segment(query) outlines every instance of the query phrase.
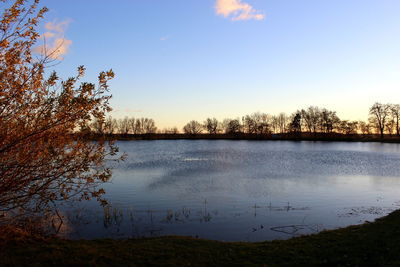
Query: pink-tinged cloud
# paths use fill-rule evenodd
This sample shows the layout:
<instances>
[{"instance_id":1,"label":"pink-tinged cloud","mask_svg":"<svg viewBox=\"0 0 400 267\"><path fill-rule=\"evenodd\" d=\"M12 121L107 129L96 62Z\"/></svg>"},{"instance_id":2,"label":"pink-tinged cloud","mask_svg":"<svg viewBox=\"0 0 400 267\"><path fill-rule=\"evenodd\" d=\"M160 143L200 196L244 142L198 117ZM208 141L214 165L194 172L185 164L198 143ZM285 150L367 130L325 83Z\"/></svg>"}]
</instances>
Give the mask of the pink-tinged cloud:
<instances>
[{"instance_id":1,"label":"pink-tinged cloud","mask_svg":"<svg viewBox=\"0 0 400 267\"><path fill-rule=\"evenodd\" d=\"M45 28L47 31L42 35L43 39L43 44L34 48L33 52L41 54L52 59L58 60L62 60L65 55L69 52L69 48L73 42L64 37L65 32L68 26L71 21L70 20L66 20L61 22L49 22L45 24Z\"/></svg>"},{"instance_id":2,"label":"pink-tinged cloud","mask_svg":"<svg viewBox=\"0 0 400 267\"><path fill-rule=\"evenodd\" d=\"M45 29L49 31L60 33L64 33L69 25L71 21L72 20L64 20L66 21L58 22L49 22L45 24Z\"/></svg>"},{"instance_id":3,"label":"pink-tinged cloud","mask_svg":"<svg viewBox=\"0 0 400 267\"><path fill-rule=\"evenodd\" d=\"M52 32L45 32L42 36L47 39L49 39L55 37L56 34Z\"/></svg>"},{"instance_id":4,"label":"pink-tinged cloud","mask_svg":"<svg viewBox=\"0 0 400 267\"><path fill-rule=\"evenodd\" d=\"M216 6L215 4L216 13L226 18L229 18L234 21L243 20L252 20L250 19L259 20L263 20L266 16L257 10L253 8L250 4L246 3L241 0L216 0Z\"/></svg>"}]
</instances>

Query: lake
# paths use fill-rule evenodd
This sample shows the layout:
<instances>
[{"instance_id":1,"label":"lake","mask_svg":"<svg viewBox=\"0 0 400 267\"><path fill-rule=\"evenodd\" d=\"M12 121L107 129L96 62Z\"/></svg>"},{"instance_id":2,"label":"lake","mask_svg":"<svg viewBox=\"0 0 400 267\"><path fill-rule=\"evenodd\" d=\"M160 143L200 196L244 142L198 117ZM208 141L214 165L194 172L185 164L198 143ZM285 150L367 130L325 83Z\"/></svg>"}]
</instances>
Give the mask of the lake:
<instances>
[{"instance_id":1,"label":"lake","mask_svg":"<svg viewBox=\"0 0 400 267\"><path fill-rule=\"evenodd\" d=\"M191 140L158 140L154 141L117 141L120 150L129 154L125 161L114 166L112 181L104 186L109 206L104 208L94 201L77 203L64 207L64 214L68 219L61 234L71 238L118 238L180 235L227 241L260 241L276 239L286 239L298 235L316 233L325 229L333 229L376 219L400 207L400 144L327 142L259 141Z\"/></svg>"}]
</instances>

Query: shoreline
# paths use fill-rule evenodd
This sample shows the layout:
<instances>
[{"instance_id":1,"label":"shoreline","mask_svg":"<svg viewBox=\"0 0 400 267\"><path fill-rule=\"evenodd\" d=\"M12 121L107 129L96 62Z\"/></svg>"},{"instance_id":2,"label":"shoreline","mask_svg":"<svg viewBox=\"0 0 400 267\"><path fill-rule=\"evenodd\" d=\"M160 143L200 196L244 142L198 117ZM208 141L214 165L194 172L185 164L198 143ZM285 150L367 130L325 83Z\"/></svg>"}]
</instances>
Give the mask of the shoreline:
<instances>
[{"instance_id":1,"label":"shoreline","mask_svg":"<svg viewBox=\"0 0 400 267\"><path fill-rule=\"evenodd\" d=\"M382 138L378 135L361 135L357 134L351 135L346 135L334 133L327 134L321 133L314 134L310 133L305 133L293 134L289 133L281 134L249 134L245 133L229 134L168 134L153 133L149 134L122 134L102 135L94 134L86 135L86 139L99 140L126 141L146 140L150 141L155 140L218 140L249 141L313 141L336 142L369 142L392 143L400 143L400 136L394 135L386 135Z\"/></svg>"},{"instance_id":2,"label":"shoreline","mask_svg":"<svg viewBox=\"0 0 400 267\"><path fill-rule=\"evenodd\" d=\"M4 245L0 244L0 264L5 266L24 265L46 266L51 265L67 266L74 265L119 266L124 265L133 266L163 265L186 266L229 266L233 265L272 266L310 266L333 265L392 266L400 264L400 210L396 210L385 216L374 221L332 230L328 230L315 234L296 237L286 240L278 240L259 242L225 242L176 236L133 239L68 240L54 237L42 240L27 240L15 238Z\"/></svg>"}]
</instances>

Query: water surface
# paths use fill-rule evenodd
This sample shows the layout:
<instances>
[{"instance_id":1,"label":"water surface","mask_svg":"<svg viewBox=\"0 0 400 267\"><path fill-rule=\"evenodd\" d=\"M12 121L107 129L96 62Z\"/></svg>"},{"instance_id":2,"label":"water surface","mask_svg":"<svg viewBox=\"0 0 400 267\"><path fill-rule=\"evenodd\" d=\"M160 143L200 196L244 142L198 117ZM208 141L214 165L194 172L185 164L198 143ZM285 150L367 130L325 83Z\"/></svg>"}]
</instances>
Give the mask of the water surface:
<instances>
[{"instance_id":1,"label":"water surface","mask_svg":"<svg viewBox=\"0 0 400 267\"><path fill-rule=\"evenodd\" d=\"M65 212L68 218L68 229L63 233L72 238L98 238L107 237L118 238L167 235L182 235L229 241L257 241L289 238L293 236L318 232L324 230L371 221L386 214L400 206L400 144L320 142L262 141L186 140L156 141L129 141L117 143L121 150L129 154L127 160L114 168L112 183L105 185L110 206L104 209L94 202L77 204Z\"/></svg>"}]
</instances>

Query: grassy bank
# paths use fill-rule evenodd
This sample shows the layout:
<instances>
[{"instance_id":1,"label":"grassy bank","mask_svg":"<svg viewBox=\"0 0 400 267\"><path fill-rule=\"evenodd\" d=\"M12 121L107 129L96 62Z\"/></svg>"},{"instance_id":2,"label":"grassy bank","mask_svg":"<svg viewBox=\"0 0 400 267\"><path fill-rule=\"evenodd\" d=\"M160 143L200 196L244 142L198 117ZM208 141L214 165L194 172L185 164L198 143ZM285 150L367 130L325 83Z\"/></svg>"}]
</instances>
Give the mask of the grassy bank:
<instances>
[{"instance_id":1,"label":"grassy bank","mask_svg":"<svg viewBox=\"0 0 400 267\"><path fill-rule=\"evenodd\" d=\"M185 266L257 265L274 266L313 266L317 265L332 266L400 266L400 211L396 211L371 223L329 231L325 231L315 235L304 236L283 241L272 241L257 243L223 242L180 237L169 237L123 240L87 240L75 241L52 238L44 240L35 240L24 237L12 239L0 241L0 266L7 266L24 265L28 266L67 265L96 265L103 266L107 265L122 266L174 265Z\"/></svg>"}]
</instances>

